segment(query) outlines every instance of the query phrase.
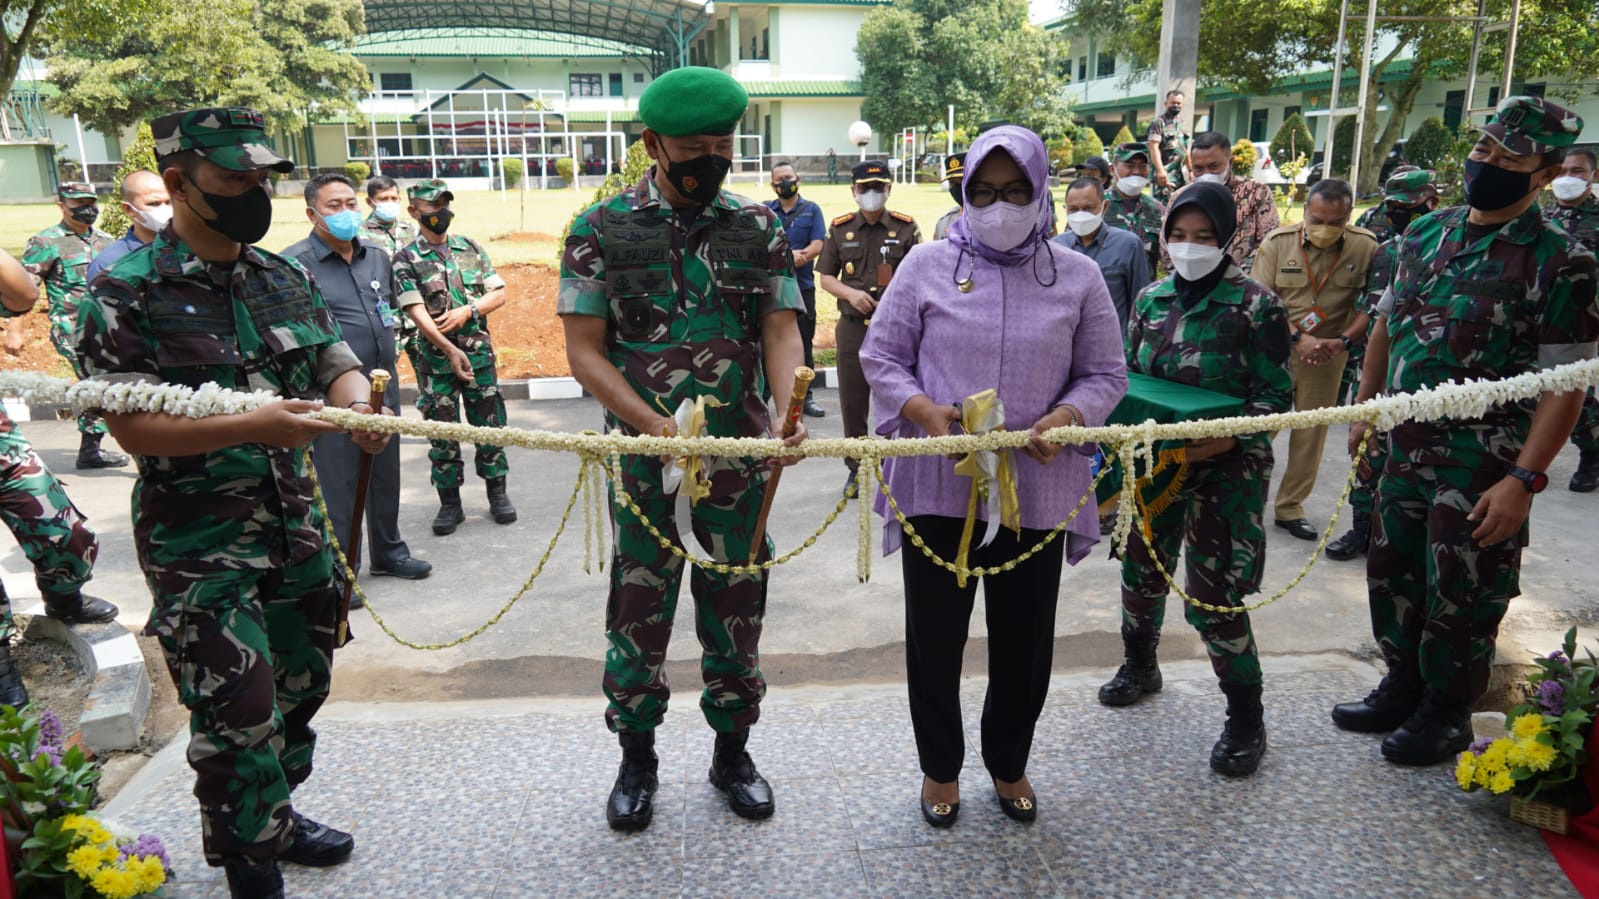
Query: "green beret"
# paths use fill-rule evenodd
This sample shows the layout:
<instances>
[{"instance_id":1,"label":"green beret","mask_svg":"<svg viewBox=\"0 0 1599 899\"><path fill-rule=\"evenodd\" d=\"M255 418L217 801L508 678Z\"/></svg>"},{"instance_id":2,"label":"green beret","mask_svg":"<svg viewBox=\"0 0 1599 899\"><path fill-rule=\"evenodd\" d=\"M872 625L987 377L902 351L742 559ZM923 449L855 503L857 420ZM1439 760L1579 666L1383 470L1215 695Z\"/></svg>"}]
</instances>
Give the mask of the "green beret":
<instances>
[{"instance_id":1,"label":"green beret","mask_svg":"<svg viewBox=\"0 0 1599 899\"><path fill-rule=\"evenodd\" d=\"M704 134L723 135L732 133L749 105L748 93L732 76L716 68L690 66L672 70L653 80L640 96L638 109L645 126L664 136L680 137Z\"/></svg>"}]
</instances>

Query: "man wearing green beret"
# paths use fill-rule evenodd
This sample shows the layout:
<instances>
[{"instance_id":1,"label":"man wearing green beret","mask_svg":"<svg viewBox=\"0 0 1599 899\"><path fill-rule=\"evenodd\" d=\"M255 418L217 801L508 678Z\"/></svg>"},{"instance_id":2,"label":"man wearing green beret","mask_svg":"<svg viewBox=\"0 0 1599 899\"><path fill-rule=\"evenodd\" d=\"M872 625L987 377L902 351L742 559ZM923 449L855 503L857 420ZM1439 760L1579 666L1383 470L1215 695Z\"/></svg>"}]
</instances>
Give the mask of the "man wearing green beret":
<instances>
[{"instance_id":1,"label":"man wearing green beret","mask_svg":"<svg viewBox=\"0 0 1599 899\"><path fill-rule=\"evenodd\" d=\"M1481 417L1402 422L1387 434L1388 458L1379 483L1366 571L1373 631L1389 673L1366 698L1334 707L1332 720L1346 731L1389 732L1381 746L1384 757L1397 764L1428 765L1452 759L1472 742L1471 706L1487 689L1499 625L1519 590L1519 569L1532 499L1547 486L1546 468L1569 438L1585 392L1573 390L1490 407ZM1539 191L1559 176L1562 159L1581 131L1581 118L1544 98L1520 96L1503 101L1464 162L1467 206L1440 210L1413 221L1404 235L1395 276L1380 302L1362 376L1359 400L1468 380L1494 381L1593 357L1599 333L1594 254L1546 221L1535 203ZM1366 427L1351 427L1351 445L1359 441Z\"/></svg>"},{"instance_id":2,"label":"man wearing green beret","mask_svg":"<svg viewBox=\"0 0 1599 899\"><path fill-rule=\"evenodd\" d=\"M226 387L281 396L252 411L204 417L106 410L109 431L137 458L139 474L134 493L134 543L154 601L146 632L158 639L180 699L191 712L190 761L201 811L206 861L224 868L232 897L282 897L281 861L319 867L340 864L352 855L354 838L300 815L290 797L311 775L316 735L310 724L328 695L342 593L306 447L317 435L343 432L340 427L306 415L325 404L371 414L370 386L315 283L294 260L253 247L272 226L270 172L289 173L295 165L269 147L260 113L238 107L190 110L152 121L157 166L173 203L173 220L149 245L127 254L96 279L77 319L76 343L87 377L104 383ZM351 438L368 454L382 451L387 435L353 431Z\"/></svg>"},{"instance_id":3,"label":"man wearing green beret","mask_svg":"<svg viewBox=\"0 0 1599 899\"><path fill-rule=\"evenodd\" d=\"M734 157L733 133L749 102L738 82L719 70L687 66L658 77L639 98L645 148L655 163L640 183L580 214L571 225L562 262L558 312L563 318L569 362L576 379L605 406L607 427L632 435L675 436L686 402L700 401L708 437L770 437L772 429L767 395L784 411L803 352L796 315L804 311L784 227L768 207L720 189ZM771 538L751 547L769 469L794 460L703 456L704 478L676 478L656 456L625 456L621 484L644 518L613 497L614 548L606 620L609 645L604 674L608 727L618 735L624 757L606 809L611 827L630 831L649 826L658 776L653 734L665 715L670 692L663 672L684 561L648 532L645 520L681 546L675 492L687 491L696 550L722 564L771 558ZM773 793L745 750L765 689L757 658L766 593L766 572L724 573L696 566L689 576L698 635L703 648L701 710L717 735L709 777L739 816L764 819L774 811ZM797 422L790 446L806 437L804 422Z\"/></svg>"},{"instance_id":4,"label":"man wearing green beret","mask_svg":"<svg viewBox=\"0 0 1599 899\"><path fill-rule=\"evenodd\" d=\"M60 222L29 238L21 261L28 271L41 280L47 292L51 343L76 374L81 377L72 335L77 309L87 290L86 271L93 257L115 242L115 238L95 227L100 211L93 185L86 182L62 182L58 189ZM100 448L106 429L104 421L96 412L86 411L77 416L81 442L75 466L81 470L124 466L129 461L127 455Z\"/></svg>"},{"instance_id":5,"label":"man wearing green beret","mask_svg":"<svg viewBox=\"0 0 1599 899\"><path fill-rule=\"evenodd\" d=\"M393 260L396 289L402 309L419 330L414 358L419 391L416 405L426 420L455 424L463 416L472 426L502 428L508 423L504 398L497 381L496 358L486 317L506 303L506 284L494 267L486 250L472 239L450 231L453 221L453 194L441 178L416 182L408 188L409 212L419 225L420 236L397 252ZM435 535L450 535L466 519L459 491L464 481L464 463L458 441L430 440L431 479L441 501L432 526ZM507 492L508 463L503 446L477 444L473 461L477 475L484 480L492 519L499 524L513 523L518 516Z\"/></svg>"}]
</instances>

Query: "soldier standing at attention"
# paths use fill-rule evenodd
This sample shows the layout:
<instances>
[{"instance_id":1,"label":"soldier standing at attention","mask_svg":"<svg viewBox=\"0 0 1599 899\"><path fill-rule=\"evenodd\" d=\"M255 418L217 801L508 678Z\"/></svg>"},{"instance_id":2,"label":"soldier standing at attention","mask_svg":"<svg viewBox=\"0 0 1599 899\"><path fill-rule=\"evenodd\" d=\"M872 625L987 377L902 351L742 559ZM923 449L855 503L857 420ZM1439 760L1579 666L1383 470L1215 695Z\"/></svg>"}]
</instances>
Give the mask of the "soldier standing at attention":
<instances>
[{"instance_id":1,"label":"soldier standing at attention","mask_svg":"<svg viewBox=\"0 0 1599 899\"><path fill-rule=\"evenodd\" d=\"M94 227L100 212L93 186L86 182L63 182L58 189L58 205L62 221L29 238L21 261L30 273L41 280L47 292L51 342L62 358L66 360L75 376L82 377L73 342L73 331L78 307L87 291L86 270L93 257L114 243L114 238ZM127 455L100 448L107 427L99 414L87 410L78 416L80 446L76 462L77 469L94 469L124 466L128 461Z\"/></svg>"},{"instance_id":2,"label":"soldier standing at attention","mask_svg":"<svg viewBox=\"0 0 1599 899\"><path fill-rule=\"evenodd\" d=\"M1548 484L1544 470L1569 437L1585 393L1575 390L1491 407L1481 418L1401 422L1388 433L1388 459L1379 484L1366 571L1372 627L1389 673L1366 698L1334 707L1331 718L1344 730L1389 734L1381 746L1384 757L1397 764L1430 765L1453 758L1472 743L1471 705L1487 688L1499 624L1519 590L1519 569L1533 497ZM1464 162L1467 206L1444 209L1414 221L1404 235L1396 274L1381 303L1367 352L1359 399L1367 400L1387 390L1408 392L1466 379L1497 380L1593 357L1599 333L1594 254L1548 223L1535 205L1538 192L1560 174L1565 149L1577 140L1582 124L1578 116L1540 97L1507 97ZM1358 442L1365 426L1351 427L1351 446Z\"/></svg>"},{"instance_id":3,"label":"soldier standing at attention","mask_svg":"<svg viewBox=\"0 0 1599 899\"><path fill-rule=\"evenodd\" d=\"M1115 147L1114 156L1115 180L1114 189L1107 191L1106 223L1130 232L1141 239L1149 264L1149 270L1152 275L1157 271L1161 262L1161 229L1166 209L1161 203L1145 192L1150 168L1148 150L1141 144L1130 142Z\"/></svg>"},{"instance_id":4,"label":"soldier standing at attention","mask_svg":"<svg viewBox=\"0 0 1599 899\"><path fill-rule=\"evenodd\" d=\"M815 202L799 197L800 178L791 161L779 161L771 168L772 186L777 198L766 203L767 207L777 214L785 229L793 254L797 280L806 311L799 321L806 367L814 367L812 346L816 323L816 311L813 260L820 254L827 227L819 206ZM808 393L802 411L809 417L825 417L825 412Z\"/></svg>"},{"instance_id":5,"label":"soldier standing at attention","mask_svg":"<svg viewBox=\"0 0 1599 899\"><path fill-rule=\"evenodd\" d=\"M720 189L733 161L733 130L748 107L747 93L732 77L716 69L684 66L655 79L639 98L645 148L655 163L640 183L580 214L571 225L563 256L559 304L573 375L605 406L607 426L632 435L675 435L674 412L683 401L706 397L706 434L719 437L770 437L768 390L779 411L787 409L795 370L803 354L796 318L803 310L785 230L771 209ZM637 515L613 499L614 548L607 608L606 721L621 743L623 760L606 808L611 828L634 831L650 825L658 779L654 737L667 709L669 689L663 672L684 561L661 546ZM772 792L745 749L765 691L758 654L768 574L726 574L695 567L690 576L705 687L699 705L716 738L709 778L739 817L766 818L775 810ZM770 465L790 462L707 455L705 481L680 487L694 492L691 528L700 547L718 562L746 563ZM654 456L632 455L624 458L622 485L652 524L681 544L675 496L663 487L664 462ZM797 445L807 434L801 421L787 444ZM755 558L770 559L769 536Z\"/></svg>"},{"instance_id":6,"label":"soldier standing at attention","mask_svg":"<svg viewBox=\"0 0 1599 899\"><path fill-rule=\"evenodd\" d=\"M904 255L920 240L917 224L910 215L885 209L893 185L888 168L879 161L862 161L852 170L852 189L859 211L835 217L816 268L822 288L837 298L840 317L835 330L841 411L846 439L867 436L870 390L859 363L859 352L872 314ZM849 473L843 490L846 496L854 490L859 462L850 457L846 461Z\"/></svg>"},{"instance_id":7,"label":"soldier standing at attention","mask_svg":"<svg viewBox=\"0 0 1599 899\"><path fill-rule=\"evenodd\" d=\"M1591 149L1569 150L1559 175L1550 186L1557 202L1548 213L1549 219L1561 227L1591 252L1599 254L1599 200L1593 193L1598 155ZM1585 399L1581 415L1572 435L1572 442L1580 449L1579 465L1568 485L1569 491L1583 493L1599 490L1599 400L1595 400L1595 390L1590 388Z\"/></svg>"},{"instance_id":8,"label":"soldier standing at attention","mask_svg":"<svg viewBox=\"0 0 1599 899\"><path fill-rule=\"evenodd\" d=\"M1159 201L1168 202L1173 193L1191 181L1188 166L1191 138L1181 122L1181 113L1185 103L1184 91L1174 89L1167 92L1165 110L1151 121L1146 137L1147 146L1156 184L1155 196Z\"/></svg>"},{"instance_id":9,"label":"soldier standing at attention","mask_svg":"<svg viewBox=\"0 0 1599 899\"><path fill-rule=\"evenodd\" d=\"M353 852L354 838L300 815L289 796L312 772L315 734L309 724L328 694L341 590L327 546L325 520L316 507L307 445L315 436L343 429L304 415L327 404L371 414L369 386L313 281L293 260L252 247L272 225L269 172L292 172L294 165L268 148L261 115L246 108L215 108L173 113L152 122L157 164L174 204L174 222L149 246L130 253L97 280L78 318L77 345L88 378L111 383L201 385L212 382L231 389L271 391L283 396L250 412L195 418L160 413L106 412L109 429L139 461L133 508L135 545L154 600L147 632L159 640L180 699L191 711L190 765L194 768L208 864L225 867L232 897L282 897L281 861L320 867L342 863ZM387 435L353 432L352 437L370 454L386 446Z\"/></svg>"},{"instance_id":10,"label":"soldier standing at attention","mask_svg":"<svg viewBox=\"0 0 1599 899\"><path fill-rule=\"evenodd\" d=\"M435 179L413 183L408 190L410 215L419 223L420 237L397 252L392 262L400 305L420 331L414 358L420 392L416 403L425 420L458 423L464 406L466 423L476 426L502 428L508 423L505 403L497 381L496 358L486 318L506 302L505 284L494 268L488 254L477 242L460 234L446 235L453 221L452 194L443 180ZM465 518L459 491L464 479L464 465L458 441L432 440L429 454L433 482L442 503L431 527L436 535L450 535ZM509 464L502 446L478 444L475 449L475 472L485 480L491 516L497 524L511 524L518 516L505 490Z\"/></svg>"}]
</instances>

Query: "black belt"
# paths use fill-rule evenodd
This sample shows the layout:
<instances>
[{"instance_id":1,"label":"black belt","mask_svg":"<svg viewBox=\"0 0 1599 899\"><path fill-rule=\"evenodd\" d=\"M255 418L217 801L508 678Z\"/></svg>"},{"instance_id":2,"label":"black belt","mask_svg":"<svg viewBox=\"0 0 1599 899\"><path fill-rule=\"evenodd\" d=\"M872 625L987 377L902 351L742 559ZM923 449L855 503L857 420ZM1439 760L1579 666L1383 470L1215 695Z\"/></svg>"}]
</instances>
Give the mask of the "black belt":
<instances>
[{"instance_id":1,"label":"black belt","mask_svg":"<svg viewBox=\"0 0 1599 899\"><path fill-rule=\"evenodd\" d=\"M863 324L869 324L870 317L861 315L857 313L846 313L840 312L841 318L851 321Z\"/></svg>"}]
</instances>

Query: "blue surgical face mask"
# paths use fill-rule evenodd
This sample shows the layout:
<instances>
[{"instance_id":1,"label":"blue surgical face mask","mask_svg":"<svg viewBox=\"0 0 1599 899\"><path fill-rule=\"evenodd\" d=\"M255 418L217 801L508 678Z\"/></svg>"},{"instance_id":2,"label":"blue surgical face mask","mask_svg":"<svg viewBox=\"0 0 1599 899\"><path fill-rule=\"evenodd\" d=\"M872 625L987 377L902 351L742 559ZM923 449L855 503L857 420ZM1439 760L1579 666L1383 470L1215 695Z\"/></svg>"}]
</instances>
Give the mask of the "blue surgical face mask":
<instances>
[{"instance_id":1,"label":"blue surgical face mask","mask_svg":"<svg viewBox=\"0 0 1599 899\"><path fill-rule=\"evenodd\" d=\"M320 217L330 235L341 241L347 241L353 239L359 232L362 221L360 213L353 209L347 209L332 215Z\"/></svg>"},{"instance_id":2,"label":"blue surgical face mask","mask_svg":"<svg viewBox=\"0 0 1599 899\"><path fill-rule=\"evenodd\" d=\"M379 220L386 223L394 221L398 217L401 207L398 202L387 201L374 204L374 213Z\"/></svg>"}]
</instances>

